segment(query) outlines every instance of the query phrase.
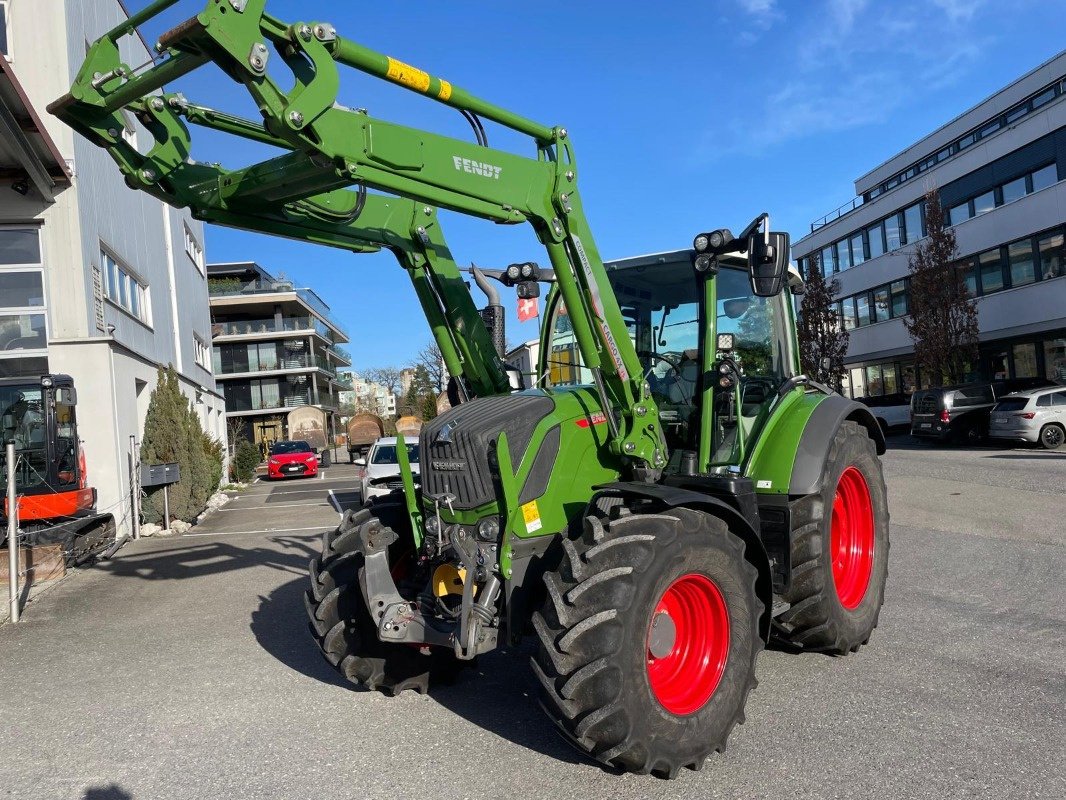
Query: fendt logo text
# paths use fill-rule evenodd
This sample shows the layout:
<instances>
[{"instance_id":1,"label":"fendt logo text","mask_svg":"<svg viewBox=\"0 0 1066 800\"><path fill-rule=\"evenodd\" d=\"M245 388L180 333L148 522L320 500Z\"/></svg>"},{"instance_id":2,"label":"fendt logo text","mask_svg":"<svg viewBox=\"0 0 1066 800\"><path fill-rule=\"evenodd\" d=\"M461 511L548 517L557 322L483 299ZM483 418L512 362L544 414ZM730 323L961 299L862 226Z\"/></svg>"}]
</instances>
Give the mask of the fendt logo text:
<instances>
[{"instance_id":1,"label":"fendt logo text","mask_svg":"<svg viewBox=\"0 0 1066 800\"><path fill-rule=\"evenodd\" d=\"M501 167L457 156L453 156L453 162L456 170L480 175L498 180L502 169Z\"/></svg>"}]
</instances>

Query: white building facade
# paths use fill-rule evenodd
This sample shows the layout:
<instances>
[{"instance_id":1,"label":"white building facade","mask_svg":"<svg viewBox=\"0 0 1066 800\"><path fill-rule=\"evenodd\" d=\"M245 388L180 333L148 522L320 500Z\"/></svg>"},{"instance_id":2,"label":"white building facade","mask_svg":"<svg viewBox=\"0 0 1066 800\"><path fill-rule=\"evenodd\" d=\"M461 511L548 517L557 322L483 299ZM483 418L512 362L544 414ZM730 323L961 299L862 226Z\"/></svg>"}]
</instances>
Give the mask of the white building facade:
<instances>
[{"instance_id":1,"label":"white building facade","mask_svg":"<svg viewBox=\"0 0 1066 800\"><path fill-rule=\"evenodd\" d=\"M89 484L97 489L97 508L114 513L119 537L131 532L128 458L131 436L140 441L150 396L160 367L173 366L207 433L225 443L225 409L211 370L211 328L204 254L204 227L186 211L173 209L144 193L128 189L111 157L44 112L46 105L68 91L89 43L127 16L120 0L36 1L8 0L2 3L6 96L22 95L20 129L38 129L36 146L55 185L51 190L36 172L0 147L0 207L0 281L21 290L0 292L0 375L31 377L60 372L73 376L79 398L79 430L87 460ZM139 37L125 37L121 44L125 62L140 65L152 57ZM127 134L133 141L148 135L130 115ZM4 343L5 329L14 335Z\"/></svg>"}]
</instances>

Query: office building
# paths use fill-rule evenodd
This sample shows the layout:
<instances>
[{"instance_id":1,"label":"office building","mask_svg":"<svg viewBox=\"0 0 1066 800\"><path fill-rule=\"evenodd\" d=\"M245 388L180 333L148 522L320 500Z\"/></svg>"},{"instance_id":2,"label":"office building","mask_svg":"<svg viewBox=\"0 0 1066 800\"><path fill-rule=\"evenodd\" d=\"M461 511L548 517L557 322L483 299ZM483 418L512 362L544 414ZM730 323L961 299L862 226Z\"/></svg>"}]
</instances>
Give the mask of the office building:
<instances>
[{"instance_id":1,"label":"office building","mask_svg":"<svg viewBox=\"0 0 1066 800\"><path fill-rule=\"evenodd\" d=\"M912 343L901 319L909 310L908 258L926 234L923 196L935 187L958 240L958 268L978 303L980 331L979 355L970 372L972 378L1041 377L1066 380L1066 59L1064 51L855 180L856 198L811 224L809 233L793 244L793 254L805 274L817 257L826 275L840 280L838 312L850 333L846 387L854 397L908 392L929 380L915 369Z\"/></svg>"}]
</instances>

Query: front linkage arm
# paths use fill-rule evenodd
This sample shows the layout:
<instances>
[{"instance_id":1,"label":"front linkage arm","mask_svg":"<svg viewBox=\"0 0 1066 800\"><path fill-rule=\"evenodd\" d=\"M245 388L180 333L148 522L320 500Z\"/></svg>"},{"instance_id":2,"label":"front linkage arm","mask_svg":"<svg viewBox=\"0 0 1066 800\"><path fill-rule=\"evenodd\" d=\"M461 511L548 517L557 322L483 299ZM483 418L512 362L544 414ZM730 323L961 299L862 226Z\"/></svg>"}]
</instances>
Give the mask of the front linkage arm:
<instances>
[{"instance_id":1,"label":"front linkage arm","mask_svg":"<svg viewBox=\"0 0 1066 800\"><path fill-rule=\"evenodd\" d=\"M529 222L548 251L585 365L592 371L611 427L611 451L630 459L636 475L653 478L666 463L667 454L657 412L584 214L577 186L577 166L565 128L543 126L478 98L444 80L338 36L331 25L320 23L285 24L264 12L266 0L211 0L201 13L160 37L160 61L137 74L121 62L116 42L139 24L173 5L178 0L159 0L94 43L70 93L49 107L59 117L111 153L133 186L217 222L365 251L372 206L397 201L350 190L357 185L410 199L414 213L407 216L401 240L423 243L422 265L408 266L434 329L456 325L457 307L465 335L450 331L453 343L473 334L469 293L457 291L458 272L429 265L428 252L444 246L430 213L417 225L418 211L435 205L501 223ZM382 121L338 104L339 63L392 82L467 113L479 115L533 138L538 156L529 158ZM248 90L265 118L263 126L204 108L185 105L187 120L282 147L285 154L238 171L191 163L181 104L156 94L164 85L211 61ZM125 107L148 116L163 132L149 156L140 156L121 136ZM286 93L266 74L270 43L294 74L295 87ZM337 232L337 214L353 213L358 195L364 199L344 244ZM450 273L435 283L416 279L417 268ZM500 391L507 385L498 374L484 380ZM395 250L396 242L378 242Z\"/></svg>"}]
</instances>

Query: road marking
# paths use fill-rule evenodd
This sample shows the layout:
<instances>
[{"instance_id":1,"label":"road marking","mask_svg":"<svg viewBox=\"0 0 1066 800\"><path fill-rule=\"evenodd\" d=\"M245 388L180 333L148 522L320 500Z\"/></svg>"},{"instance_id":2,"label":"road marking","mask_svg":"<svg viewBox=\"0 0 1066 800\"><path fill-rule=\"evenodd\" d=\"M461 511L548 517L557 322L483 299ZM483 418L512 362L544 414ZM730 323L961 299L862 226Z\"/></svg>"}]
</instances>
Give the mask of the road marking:
<instances>
[{"instance_id":1,"label":"road marking","mask_svg":"<svg viewBox=\"0 0 1066 800\"><path fill-rule=\"evenodd\" d=\"M318 503L313 502L309 503L302 503L284 504L257 506L237 508L222 508L217 510L224 511L231 511L248 512L259 509L263 510L267 510L279 508L302 507L329 506L329 503Z\"/></svg>"},{"instance_id":2,"label":"road marking","mask_svg":"<svg viewBox=\"0 0 1066 800\"><path fill-rule=\"evenodd\" d=\"M255 534L272 533L283 533L305 531L316 531L323 532L330 529L332 526L327 525L325 526L319 526L295 528L269 529L237 531L226 531L203 533L187 533L183 535L186 537L200 537L230 535Z\"/></svg>"}]
</instances>

